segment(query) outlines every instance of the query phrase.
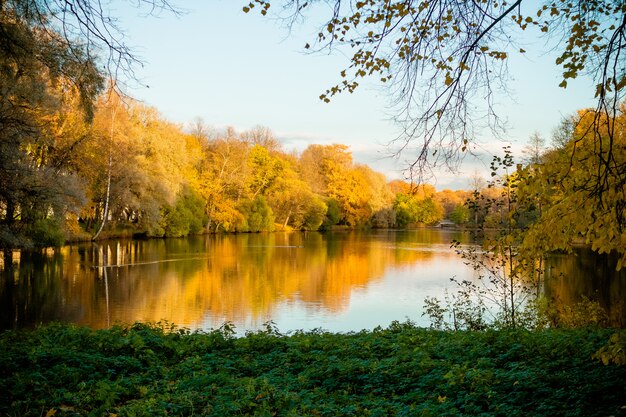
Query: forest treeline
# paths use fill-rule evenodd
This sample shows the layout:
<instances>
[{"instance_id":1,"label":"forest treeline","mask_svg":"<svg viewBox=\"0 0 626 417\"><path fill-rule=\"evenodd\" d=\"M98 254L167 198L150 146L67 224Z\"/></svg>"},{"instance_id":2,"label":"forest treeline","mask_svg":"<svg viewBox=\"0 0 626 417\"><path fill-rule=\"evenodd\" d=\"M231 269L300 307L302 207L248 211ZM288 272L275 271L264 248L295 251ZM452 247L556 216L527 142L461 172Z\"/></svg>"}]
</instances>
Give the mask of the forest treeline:
<instances>
[{"instance_id":1,"label":"forest treeline","mask_svg":"<svg viewBox=\"0 0 626 417\"><path fill-rule=\"evenodd\" d=\"M107 90L93 103L93 117L87 117L81 104L79 94L69 86L56 86L58 105L46 114L38 115L37 125L46 128L17 146L14 160L16 188L3 196L3 246L56 245L66 238L92 237L105 222L105 236L113 234L145 234L149 236L181 236L206 232L255 232L279 229L316 230L338 225L353 227L405 227L412 224L434 224L447 217L462 224L469 219L463 205L470 193L462 191L437 191L430 185L413 186L403 181L388 182L384 175L354 161L346 145L311 145L299 154L285 151L269 129L262 127L242 132L233 129L215 130L198 121L189 129L166 121L157 110ZM3 165L3 177L8 178L7 165Z\"/></svg>"},{"instance_id":2,"label":"forest treeline","mask_svg":"<svg viewBox=\"0 0 626 417\"><path fill-rule=\"evenodd\" d=\"M607 205L607 215L594 231L588 219L598 218L597 206L587 205L581 187L597 167L589 156L594 150L581 139L592 113L583 111L560 124L549 147L537 136L526 149L525 165L509 163L501 173L502 159L496 158L493 172L496 182L474 181L473 191L438 191L429 184L414 185L400 180L387 181L384 175L353 161L349 148L342 144L324 145L312 144L300 153L285 151L269 129L261 126L241 133L232 128L217 131L198 120L186 129L163 118L156 109L115 93L112 89L103 90L87 107L77 87L61 78L43 84L46 101L28 114L33 130L14 141L2 139L1 244L6 248L59 245L66 239L90 239L104 226L104 236L135 235L178 237L197 233L252 232L279 230L323 230L339 224L348 227L403 228L415 225L433 225L445 219L459 225L497 228L512 225L524 229L531 245L542 250L567 247L574 239L589 236L609 250L620 245L617 212ZM592 210L584 220L572 221L586 206ZM623 117L617 120L620 130Z\"/></svg>"},{"instance_id":3,"label":"forest treeline","mask_svg":"<svg viewBox=\"0 0 626 417\"><path fill-rule=\"evenodd\" d=\"M65 239L92 238L104 223L104 236L120 235L175 236L203 233L328 229L333 226L385 228L402 228L414 225L432 225L446 219L458 225L495 228L514 225L525 230L544 222L547 226L531 228L533 246L542 241L542 248L565 247L575 238L587 235L588 221L571 221L586 204L580 187L597 168L588 154L594 150L581 139L592 113L583 111L562 123L555 133L550 148L536 135L526 149L525 163L494 167L494 176L499 182L474 181L472 191L437 191L429 184L415 185L399 180L387 181L384 175L354 161L346 145L311 145L300 153L285 151L269 129L261 126L241 133L232 128L217 131L198 120L185 129L164 119L157 110L106 89L86 108L77 87L60 79L45 84L50 106L36 108L31 115L36 131L13 143L3 138L2 155L2 247L17 247L59 245ZM604 243L610 247L611 227L618 223L610 221L610 209L602 230ZM538 236L545 230L551 230L550 238ZM577 147L576 158L572 159L573 147ZM600 214L595 209L590 218ZM620 129L625 120L618 119Z\"/></svg>"}]
</instances>

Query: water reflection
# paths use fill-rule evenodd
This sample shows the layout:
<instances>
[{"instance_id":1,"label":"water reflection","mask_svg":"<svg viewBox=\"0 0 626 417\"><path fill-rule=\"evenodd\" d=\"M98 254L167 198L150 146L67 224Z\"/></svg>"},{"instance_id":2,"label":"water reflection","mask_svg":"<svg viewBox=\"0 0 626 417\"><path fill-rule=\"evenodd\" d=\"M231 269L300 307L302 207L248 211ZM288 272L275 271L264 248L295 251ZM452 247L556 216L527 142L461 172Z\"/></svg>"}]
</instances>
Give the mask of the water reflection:
<instances>
[{"instance_id":1,"label":"water reflection","mask_svg":"<svg viewBox=\"0 0 626 417\"><path fill-rule=\"evenodd\" d=\"M422 229L408 232L287 233L204 236L184 239L124 240L72 245L39 253L19 253L14 258L12 267L4 265L0 290L0 328L29 327L53 320L72 322L101 329L117 322L154 321L166 320L190 328L216 328L226 321L232 321L241 331L258 328L267 320L274 320L282 331L322 327L334 331L358 330L409 318L423 325L429 324L421 316L422 301L427 296L441 296L451 277L470 280L474 273L448 246L452 238L468 243L468 235L459 232ZM615 297L624 300L624 280Z\"/></svg>"},{"instance_id":2,"label":"water reflection","mask_svg":"<svg viewBox=\"0 0 626 417\"><path fill-rule=\"evenodd\" d=\"M555 254L547 262L546 274L545 295L550 299L563 305L572 306L580 302L583 296L587 297L593 301L597 301L606 311L609 317L609 325L622 328L626 326L626 268L616 272L617 258L616 254L595 254L590 249L576 248L572 254Z\"/></svg>"}]
</instances>

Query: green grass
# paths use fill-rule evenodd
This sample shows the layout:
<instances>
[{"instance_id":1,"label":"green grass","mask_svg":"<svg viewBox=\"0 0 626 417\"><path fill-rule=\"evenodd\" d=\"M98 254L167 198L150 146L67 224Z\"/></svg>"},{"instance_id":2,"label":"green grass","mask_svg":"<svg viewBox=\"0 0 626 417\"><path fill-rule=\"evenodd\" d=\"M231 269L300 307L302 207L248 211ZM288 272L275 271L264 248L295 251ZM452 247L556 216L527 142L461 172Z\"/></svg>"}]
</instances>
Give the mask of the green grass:
<instances>
[{"instance_id":1,"label":"green grass","mask_svg":"<svg viewBox=\"0 0 626 417\"><path fill-rule=\"evenodd\" d=\"M612 331L599 329L527 331L442 332L396 323L386 329L351 334L303 333L284 336L270 330L234 339L228 330L199 333L141 324L98 331L67 325L49 325L32 331L6 332L0 335L0 415L15 416L87 415L100 416L200 416L309 416L595 416L626 415L626 366L604 365L591 357L607 341Z\"/></svg>"}]
</instances>

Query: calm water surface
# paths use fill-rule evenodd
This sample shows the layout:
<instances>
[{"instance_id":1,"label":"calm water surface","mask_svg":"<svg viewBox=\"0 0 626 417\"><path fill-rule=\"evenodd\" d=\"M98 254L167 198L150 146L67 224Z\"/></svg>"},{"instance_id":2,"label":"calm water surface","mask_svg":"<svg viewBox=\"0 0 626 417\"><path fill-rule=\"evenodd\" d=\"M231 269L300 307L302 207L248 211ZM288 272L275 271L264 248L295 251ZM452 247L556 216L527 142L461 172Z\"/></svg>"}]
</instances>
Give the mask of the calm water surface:
<instances>
[{"instance_id":1,"label":"calm water surface","mask_svg":"<svg viewBox=\"0 0 626 417\"><path fill-rule=\"evenodd\" d=\"M282 332L320 328L333 331L353 331L389 325L393 321L410 319L425 327L430 323L422 315L424 297L443 297L446 288L454 290L449 278L474 279L475 273L450 247L450 240L456 239L469 244L469 235L463 232L429 229L409 231L249 234L206 236L181 239L124 240L72 245L39 253L15 253L12 267L3 267L0 289L0 328L29 327L54 320L104 328L116 323L153 322L164 320L194 329L217 328L227 321L233 322L239 333L263 327L263 323L272 320ZM607 261L581 265L581 257L563 256L552 259L550 265L550 285L546 285L546 292L553 298L566 301L579 299L581 293L591 295L613 310L611 314L623 324L626 281L624 274L611 278L592 279L593 271L604 268L602 278L615 275ZM573 275L585 275L582 285L573 279Z\"/></svg>"}]
</instances>

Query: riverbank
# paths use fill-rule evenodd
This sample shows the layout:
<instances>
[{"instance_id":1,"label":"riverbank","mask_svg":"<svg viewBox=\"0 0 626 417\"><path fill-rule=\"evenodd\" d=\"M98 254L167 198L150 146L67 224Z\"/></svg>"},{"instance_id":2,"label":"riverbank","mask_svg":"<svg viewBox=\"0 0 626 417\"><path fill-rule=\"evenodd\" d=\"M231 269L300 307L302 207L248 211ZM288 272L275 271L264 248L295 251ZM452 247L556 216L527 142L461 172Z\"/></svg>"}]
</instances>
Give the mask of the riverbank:
<instances>
[{"instance_id":1,"label":"riverbank","mask_svg":"<svg viewBox=\"0 0 626 417\"><path fill-rule=\"evenodd\" d=\"M129 328L94 331L83 327L54 324L33 331L5 332L0 335L0 415L15 416L90 415L107 416L199 415L220 416L234 415L281 416L325 415L348 416L424 416L461 415L552 416L614 416L626 414L626 366L604 365L591 357L609 338L611 331L599 329L531 331L439 332L396 323L384 330L348 334L298 333L288 336L280 335L271 329L234 339L228 327L208 333L193 333L183 330L138 324Z\"/></svg>"}]
</instances>

